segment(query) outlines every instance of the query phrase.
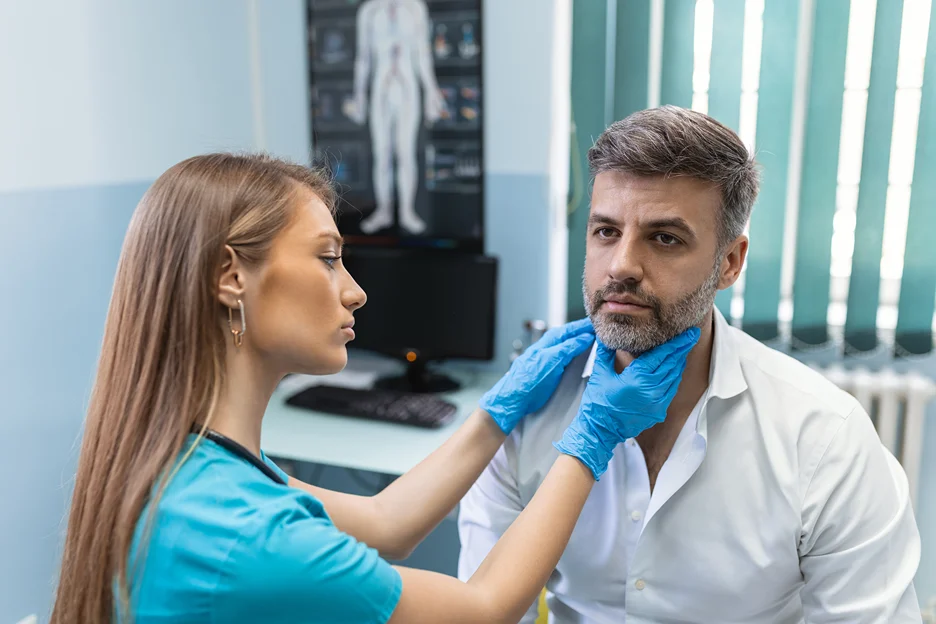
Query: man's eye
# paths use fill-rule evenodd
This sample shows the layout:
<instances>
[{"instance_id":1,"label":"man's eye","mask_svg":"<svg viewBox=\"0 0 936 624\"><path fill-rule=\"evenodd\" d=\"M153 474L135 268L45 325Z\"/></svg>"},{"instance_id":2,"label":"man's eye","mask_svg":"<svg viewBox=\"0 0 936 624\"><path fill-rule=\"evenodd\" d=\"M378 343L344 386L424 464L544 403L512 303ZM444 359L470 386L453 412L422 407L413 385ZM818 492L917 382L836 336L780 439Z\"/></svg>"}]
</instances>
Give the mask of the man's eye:
<instances>
[{"instance_id":1,"label":"man's eye","mask_svg":"<svg viewBox=\"0 0 936 624\"><path fill-rule=\"evenodd\" d=\"M596 232L597 236L601 238L608 238L613 237L615 233L613 229L605 227L597 228Z\"/></svg>"},{"instance_id":2,"label":"man's eye","mask_svg":"<svg viewBox=\"0 0 936 624\"><path fill-rule=\"evenodd\" d=\"M666 233L658 233L655 237L658 241L667 246L675 245L680 243L680 240L674 236Z\"/></svg>"}]
</instances>

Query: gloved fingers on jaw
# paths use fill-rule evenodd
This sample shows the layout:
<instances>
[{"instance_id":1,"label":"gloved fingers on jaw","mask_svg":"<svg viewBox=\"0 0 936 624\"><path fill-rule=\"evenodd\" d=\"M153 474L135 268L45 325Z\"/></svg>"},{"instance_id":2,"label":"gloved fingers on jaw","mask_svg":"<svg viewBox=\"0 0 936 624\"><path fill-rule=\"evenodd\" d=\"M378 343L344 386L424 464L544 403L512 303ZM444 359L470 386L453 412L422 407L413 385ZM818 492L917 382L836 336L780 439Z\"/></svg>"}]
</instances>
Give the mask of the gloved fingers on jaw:
<instances>
[{"instance_id":1,"label":"gloved fingers on jaw","mask_svg":"<svg viewBox=\"0 0 936 624\"><path fill-rule=\"evenodd\" d=\"M678 378L682 376L687 364L687 357L688 353L685 352L681 353L674 353L665 361L660 366L657 371L667 378L673 377Z\"/></svg>"},{"instance_id":2,"label":"gloved fingers on jaw","mask_svg":"<svg viewBox=\"0 0 936 624\"><path fill-rule=\"evenodd\" d=\"M642 388L646 390L655 390L660 395L670 388L674 382L678 385L685 367L685 360L681 362L675 360L671 366L668 362L662 365L655 370L648 370L645 365L636 361L629 366L622 374L617 377L622 387L638 384Z\"/></svg>"},{"instance_id":3,"label":"gloved fingers on jaw","mask_svg":"<svg viewBox=\"0 0 936 624\"><path fill-rule=\"evenodd\" d=\"M699 327L694 326L687 329L672 339L672 341L676 342L681 345L686 345L691 348L697 343L701 335L701 331Z\"/></svg>"},{"instance_id":4,"label":"gloved fingers on jaw","mask_svg":"<svg viewBox=\"0 0 936 624\"><path fill-rule=\"evenodd\" d=\"M687 358L689 354L694 347L694 343L685 343L667 351L659 360L655 362L656 365L654 370L668 372L678 369L684 366Z\"/></svg>"},{"instance_id":5,"label":"gloved fingers on jaw","mask_svg":"<svg viewBox=\"0 0 936 624\"><path fill-rule=\"evenodd\" d=\"M679 356L683 353L688 354L698 341L699 333L699 328L692 327L666 342L642 354L637 359L644 361L646 366L652 369L656 369L668 358L673 355Z\"/></svg>"},{"instance_id":6,"label":"gloved fingers on jaw","mask_svg":"<svg viewBox=\"0 0 936 624\"><path fill-rule=\"evenodd\" d=\"M595 339L592 334L585 333L577 335L565 341L560 345L566 350L568 357L568 361L589 349L593 344Z\"/></svg>"},{"instance_id":7,"label":"gloved fingers on jaw","mask_svg":"<svg viewBox=\"0 0 936 624\"><path fill-rule=\"evenodd\" d=\"M631 388L641 396L652 402L670 387L672 380L674 376L665 369L660 369L650 372L635 367L630 376L620 375L619 380L621 388ZM633 365L624 371L626 372L633 367Z\"/></svg>"},{"instance_id":8,"label":"gloved fingers on jaw","mask_svg":"<svg viewBox=\"0 0 936 624\"><path fill-rule=\"evenodd\" d=\"M613 359L616 354L616 350L609 347L598 338L596 338L597 348L597 356L604 359Z\"/></svg>"},{"instance_id":9,"label":"gloved fingers on jaw","mask_svg":"<svg viewBox=\"0 0 936 624\"><path fill-rule=\"evenodd\" d=\"M657 391L657 396L669 398L666 400L672 400L682 380L682 374L685 366L669 369L659 376L654 378L651 382Z\"/></svg>"},{"instance_id":10,"label":"gloved fingers on jaw","mask_svg":"<svg viewBox=\"0 0 936 624\"><path fill-rule=\"evenodd\" d=\"M673 376L666 385L664 390L661 394L664 401L668 404L675 398L682 380L681 376Z\"/></svg>"},{"instance_id":11,"label":"gloved fingers on jaw","mask_svg":"<svg viewBox=\"0 0 936 624\"><path fill-rule=\"evenodd\" d=\"M686 351L672 355L670 360L659 369L663 370L667 376L681 377L687 367L688 359L687 360L688 352Z\"/></svg>"},{"instance_id":12,"label":"gloved fingers on jaw","mask_svg":"<svg viewBox=\"0 0 936 624\"><path fill-rule=\"evenodd\" d=\"M687 355L695 348L698 341L694 340L692 341L686 341L681 344L677 351L679 353L683 353Z\"/></svg>"},{"instance_id":13,"label":"gloved fingers on jaw","mask_svg":"<svg viewBox=\"0 0 936 624\"><path fill-rule=\"evenodd\" d=\"M569 338L564 341L544 349L540 352L548 359L557 358L563 359L567 362L591 347L594 341L594 336L590 334L584 333Z\"/></svg>"},{"instance_id":14,"label":"gloved fingers on jaw","mask_svg":"<svg viewBox=\"0 0 936 624\"><path fill-rule=\"evenodd\" d=\"M643 353L635 359L634 363L640 362L642 367L644 367L649 371L655 371L665 361L668 356L677 351L678 346L671 341L668 341L650 350Z\"/></svg>"},{"instance_id":15,"label":"gloved fingers on jaw","mask_svg":"<svg viewBox=\"0 0 936 624\"><path fill-rule=\"evenodd\" d=\"M586 317L562 326L555 327L548 330L538 342L541 347L549 347L554 346L582 333L593 333L593 327L590 319Z\"/></svg>"},{"instance_id":16,"label":"gloved fingers on jaw","mask_svg":"<svg viewBox=\"0 0 936 624\"><path fill-rule=\"evenodd\" d=\"M594 362L594 368L597 370L611 371L612 374L616 374L614 367L616 351L609 349L598 340L597 342L598 346Z\"/></svg>"},{"instance_id":17,"label":"gloved fingers on jaw","mask_svg":"<svg viewBox=\"0 0 936 624\"><path fill-rule=\"evenodd\" d=\"M594 328L591 319L587 317L568 323L564 326L563 337L567 338L584 333L594 334Z\"/></svg>"}]
</instances>

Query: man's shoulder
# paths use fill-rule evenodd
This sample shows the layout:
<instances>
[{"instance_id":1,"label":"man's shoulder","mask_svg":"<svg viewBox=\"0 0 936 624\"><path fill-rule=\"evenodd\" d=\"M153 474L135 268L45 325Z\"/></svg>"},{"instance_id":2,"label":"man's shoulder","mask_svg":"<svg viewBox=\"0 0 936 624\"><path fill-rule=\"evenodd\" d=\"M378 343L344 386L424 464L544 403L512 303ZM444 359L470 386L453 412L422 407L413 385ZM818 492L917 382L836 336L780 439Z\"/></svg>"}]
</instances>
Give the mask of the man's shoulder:
<instances>
[{"instance_id":1,"label":"man's shoulder","mask_svg":"<svg viewBox=\"0 0 936 624\"><path fill-rule=\"evenodd\" d=\"M845 419L859 406L858 401L831 381L820 371L784 353L765 344L736 328L730 328L737 350L740 366L749 390L755 400L783 399L772 405L794 410L785 412L786 417L793 416L798 412L811 415L824 414L832 418ZM761 402L760 408L770 406Z\"/></svg>"},{"instance_id":2,"label":"man's shoulder","mask_svg":"<svg viewBox=\"0 0 936 624\"><path fill-rule=\"evenodd\" d=\"M559 440L566 428L577 414L587 379L583 374L590 355L590 349L575 357L567 366L555 391L543 408L536 412L528 415L520 422L505 442L503 449L507 466L516 476L519 484L538 484L545 476L555 459L559 454L552 444Z\"/></svg>"}]
</instances>

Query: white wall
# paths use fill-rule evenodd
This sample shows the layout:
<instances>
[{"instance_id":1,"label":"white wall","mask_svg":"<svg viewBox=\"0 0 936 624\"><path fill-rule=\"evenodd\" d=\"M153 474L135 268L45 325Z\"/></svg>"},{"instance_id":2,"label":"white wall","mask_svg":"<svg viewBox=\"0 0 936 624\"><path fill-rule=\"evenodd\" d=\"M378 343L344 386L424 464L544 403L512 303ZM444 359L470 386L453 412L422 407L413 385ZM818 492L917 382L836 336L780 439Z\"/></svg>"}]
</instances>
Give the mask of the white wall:
<instances>
[{"instance_id":1,"label":"white wall","mask_svg":"<svg viewBox=\"0 0 936 624\"><path fill-rule=\"evenodd\" d=\"M538 318L553 324L565 322L567 302L567 218L570 120L571 0L483 0L484 20L485 159L487 168L486 251L501 258L498 327L498 363L503 366L512 339L521 336L523 321Z\"/></svg>"},{"instance_id":2,"label":"white wall","mask_svg":"<svg viewBox=\"0 0 936 624\"><path fill-rule=\"evenodd\" d=\"M218 0L153 0L129 3L119 0L32 0L0 4L0 83L7 86L0 94L0 191L112 184L153 179L175 162L202 151L261 147L301 160L308 158L308 125L306 113L303 6L299 0L265 2Z\"/></svg>"}]
</instances>

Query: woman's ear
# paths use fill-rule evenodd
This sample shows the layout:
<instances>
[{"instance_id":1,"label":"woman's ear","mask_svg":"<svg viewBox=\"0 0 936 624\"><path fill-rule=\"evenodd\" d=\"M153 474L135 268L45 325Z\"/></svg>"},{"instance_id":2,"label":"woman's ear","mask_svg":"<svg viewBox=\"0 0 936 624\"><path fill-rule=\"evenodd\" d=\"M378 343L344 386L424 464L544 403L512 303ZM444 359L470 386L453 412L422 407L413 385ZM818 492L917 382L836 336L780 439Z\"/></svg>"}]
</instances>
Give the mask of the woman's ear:
<instances>
[{"instance_id":1,"label":"woman's ear","mask_svg":"<svg viewBox=\"0 0 936 624\"><path fill-rule=\"evenodd\" d=\"M225 307L238 308L238 299L242 299L245 291L245 275L244 266L231 246L225 245L222 251L222 258L220 275L218 285L219 300Z\"/></svg>"}]
</instances>

